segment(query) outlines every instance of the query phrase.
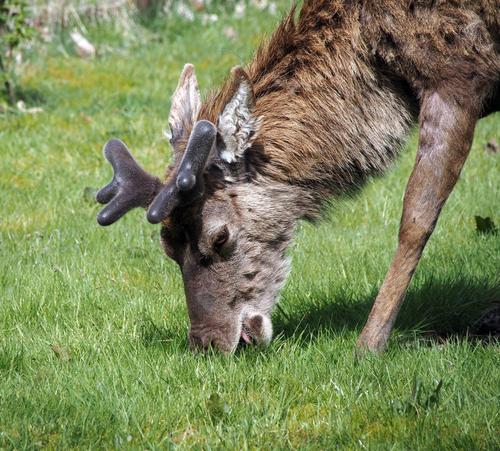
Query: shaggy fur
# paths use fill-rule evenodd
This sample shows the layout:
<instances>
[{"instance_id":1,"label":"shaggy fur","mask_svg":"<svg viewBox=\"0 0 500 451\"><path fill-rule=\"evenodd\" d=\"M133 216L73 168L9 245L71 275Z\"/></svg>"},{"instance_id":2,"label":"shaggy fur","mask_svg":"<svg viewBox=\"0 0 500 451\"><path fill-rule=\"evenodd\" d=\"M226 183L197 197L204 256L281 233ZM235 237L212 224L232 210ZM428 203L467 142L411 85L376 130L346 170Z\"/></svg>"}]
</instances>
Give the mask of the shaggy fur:
<instances>
[{"instance_id":1,"label":"shaggy fur","mask_svg":"<svg viewBox=\"0 0 500 451\"><path fill-rule=\"evenodd\" d=\"M255 95L256 103L255 114L262 118L261 131L248 157L258 163L259 172L277 180L320 190L325 196L354 188L369 176L385 170L399 150L418 111L418 100L424 90L446 85L446 95L459 100L477 95L478 89L471 91L464 79L473 79L476 86L493 85L492 81L498 79L500 65L493 35L488 30L498 30L500 15L498 2L402 1L363 1L306 1L297 22L293 8L268 43L261 46L247 70ZM232 94L233 81L229 80L220 90L205 101L198 117L215 121ZM492 95L492 91L481 95L487 98ZM482 16L487 18L488 29Z\"/></svg>"},{"instance_id":2,"label":"shaggy fur","mask_svg":"<svg viewBox=\"0 0 500 451\"><path fill-rule=\"evenodd\" d=\"M218 260L209 276L203 276L199 264L181 264L192 324L191 341L206 346L211 343L224 350L233 350L239 334L236 317L238 310L250 306L267 318L287 271L285 251L291 240L297 219L317 216L324 200L357 189L368 177L383 172L394 159L420 111L421 139L418 161L423 158L408 186L398 252L360 340L360 346L375 350L383 348L416 265L445 200L455 182L470 147L475 119L495 108L500 69L498 32L500 9L495 1L471 1L391 0L371 1L311 0L305 2L297 20L294 7L267 43L261 46L246 70L235 68L224 85L204 101L197 116L218 125L221 137L216 145L220 159L215 157L205 177L207 190L196 211L182 221L185 231L198 224L198 232L188 232L191 263L195 255L207 255ZM234 249L221 259L212 248L199 244L212 238L217 227L229 227ZM436 179L432 192L419 189L447 170L450 166L450 179ZM443 155L426 169L427 150ZM445 146L439 151L439 142L455 143L456 156ZM168 222L173 229L181 227L175 220Z\"/></svg>"},{"instance_id":3,"label":"shaggy fur","mask_svg":"<svg viewBox=\"0 0 500 451\"><path fill-rule=\"evenodd\" d=\"M240 337L266 343L270 336L270 313L288 271L286 252L298 220L317 216L325 199L358 189L368 177L381 173L391 164L403 144L411 125L419 118L420 138L415 166L406 191L397 252L358 343L360 349L381 350L385 346L408 285L441 210L458 177L469 152L476 120L499 107L500 44L499 39L500 8L497 0L306 0L298 16L294 7L267 43L262 45L247 68L234 67L227 81L201 104L193 67L187 65L172 100L171 124L175 161L167 172L167 185L172 187L195 120L208 119L219 131L211 156L191 198L185 192L182 204L163 222L162 241L166 253L178 263L183 275L191 324L190 341L196 347L214 346L226 352L234 350Z\"/></svg>"}]
</instances>

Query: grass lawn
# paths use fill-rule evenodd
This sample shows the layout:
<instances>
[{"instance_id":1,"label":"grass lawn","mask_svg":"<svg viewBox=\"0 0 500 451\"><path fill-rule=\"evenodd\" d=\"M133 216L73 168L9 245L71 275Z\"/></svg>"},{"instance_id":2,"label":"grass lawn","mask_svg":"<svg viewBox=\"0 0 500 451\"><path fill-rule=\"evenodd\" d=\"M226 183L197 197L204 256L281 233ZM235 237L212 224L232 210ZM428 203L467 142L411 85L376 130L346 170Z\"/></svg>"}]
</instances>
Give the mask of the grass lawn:
<instances>
[{"instance_id":1,"label":"grass lawn","mask_svg":"<svg viewBox=\"0 0 500 451\"><path fill-rule=\"evenodd\" d=\"M293 270L274 316L276 338L267 350L245 349L228 358L215 353L196 355L188 350L187 335L188 321L180 274L175 264L164 256L159 245L159 228L147 224L143 211L134 211L110 229L97 226L93 189L105 185L112 174L101 153L102 146L111 136L121 137L150 172L161 174L169 158L170 149L163 136L171 95L184 62L194 62L203 92L220 82L231 66L247 61L264 32L271 31L279 18L251 8L242 19L221 15L215 24L188 23L173 19L123 35L121 28L106 24L87 31L101 53L94 61L81 60L68 49L66 40L60 37L33 53L21 79L29 104L41 105L45 111L36 115L9 113L0 118L0 448L114 448L145 449L178 447L248 449L324 448L379 449L500 449L500 345L467 336L467 329L488 305L500 299L500 235L478 235L473 216L478 215L500 222L500 155L484 151L484 144L493 138L500 142L500 114L482 120L477 127L472 153L426 250L397 323L388 352L379 357L354 362L354 344L394 252L404 188L412 166L416 144L415 133L394 168L385 177L372 181L356 198L337 201L318 225L302 224L292 250ZM222 32L229 25L239 34L234 41Z\"/></svg>"}]
</instances>

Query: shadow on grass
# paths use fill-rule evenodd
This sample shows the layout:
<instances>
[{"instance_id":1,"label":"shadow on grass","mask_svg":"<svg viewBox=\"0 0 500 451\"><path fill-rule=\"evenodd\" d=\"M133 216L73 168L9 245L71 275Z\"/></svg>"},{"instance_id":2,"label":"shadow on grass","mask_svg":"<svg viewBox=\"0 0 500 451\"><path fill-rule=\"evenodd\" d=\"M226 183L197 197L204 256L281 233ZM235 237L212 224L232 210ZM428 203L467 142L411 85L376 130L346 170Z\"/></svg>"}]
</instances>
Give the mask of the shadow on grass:
<instances>
[{"instance_id":1,"label":"shadow on grass","mask_svg":"<svg viewBox=\"0 0 500 451\"><path fill-rule=\"evenodd\" d=\"M33 106L40 106L45 103L45 99L42 93L36 89L21 87L23 86L17 86L15 89L15 96L18 101L24 101L26 105L30 107Z\"/></svg>"},{"instance_id":2,"label":"shadow on grass","mask_svg":"<svg viewBox=\"0 0 500 451\"><path fill-rule=\"evenodd\" d=\"M396 322L395 329L404 334L419 335L426 338L442 340L454 337L463 337L469 339L482 339L492 333L477 328L477 322L484 312L500 302L500 281L474 280L435 280L431 279L410 290ZM313 295L304 306L288 314L278 313L274 321L276 334L305 341L313 340L320 335L347 330L360 331L367 318L376 295L376 291L360 299L344 299L330 300L326 294L318 292Z\"/></svg>"},{"instance_id":3,"label":"shadow on grass","mask_svg":"<svg viewBox=\"0 0 500 451\"><path fill-rule=\"evenodd\" d=\"M500 301L500 281L470 280L428 280L409 291L396 323L395 329L413 340L416 335L431 341L444 341L454 337L471 340L484 340L491 332L478 330L476 322L484 312ZM332 301L325 293L318 291L313 293L303 305L290 313L282 313L278 311L273 319L275 334L305 344L315 340L320 335L336 334L351 330L360 333L376 295L376 291L360 299L337 299ZM146 315L140 323L140 338L143 345L149 348L156 347L166 349L179 347L180 332L174 327L159 324ZM286 299L282 302L286 307Z\"/></svg>"},{"instance_id":4,"label":"shadow on grass","mask_svg":"<svg viewBox=\"0 0 500 451\"><path fill-rule=\"evenodd\" d=\"M152 318L148 317L144 317L139 325L140 338L144 346L149 347L154 347L158 346L163 347L168 346L175 339L175 334L164 326L155 323Z\"/></svg>"}]
</instances>

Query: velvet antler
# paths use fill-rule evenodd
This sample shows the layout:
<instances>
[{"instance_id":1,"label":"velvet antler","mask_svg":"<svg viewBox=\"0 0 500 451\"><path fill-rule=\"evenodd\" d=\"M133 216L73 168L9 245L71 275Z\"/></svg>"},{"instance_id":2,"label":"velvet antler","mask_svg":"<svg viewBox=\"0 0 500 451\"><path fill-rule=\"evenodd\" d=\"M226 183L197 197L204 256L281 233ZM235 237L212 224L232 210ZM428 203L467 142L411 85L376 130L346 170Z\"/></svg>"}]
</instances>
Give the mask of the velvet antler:
<instances>
[{"instance_id":1,"label":"velvet antler","mask_svg":"<svg viewBox=\"0 0 500 451\"><path fill-rule=\"evenodd\" d=\"M109 161L113 168L114 174L112 181L98 192L95 199L102 204L108 204L105 208L101 210L97 217L98 223L103 226L111 225L119 219L131 209L139 207L147 208L151 203L163 186L158 178L149 174L140 167L134 159L123 142L117 139L112 139L104 146L104 156Z\"/></svg>"},{"instance_id":2,"label":"velvet antler","mask_svg":"<svg viewBox=\"0 0 500 451\"><path fill-rule=\"evenodd\" d=\"M147 218L149 222L155 224L160 222L165 218L179 205L187 204L203 192L202 174L210 154L215 142L216 134L216 128L210 121L202 120L196 123L192 132L185 152L176 175L162 190L153 201L148 211Z\"/></svg>"},{"instance_id":3,"label":"velvet antler","mask_svg":"<svg viewBox=\"0 0 500 451\"><path fill-rule=\"evenodd\" d=\"M151 175L142 169L134 159L123 142L116 139L111 140L104 146L104 155L113 167L114 175L112 181L98 192L96 198L99 203L108 205L97 215L97 220L100 225L106 226L114 223L130 210L138 207L149 208L147 218L149 222L155 224L160 222L164 219L179 205L186 205L203 192L202 174L215 141L216 133L216 128L210 121L202 120L196 123L192 132L185 152L176 174L167 185L163 185L157 177Z\"/></svg>"}]
</instances>

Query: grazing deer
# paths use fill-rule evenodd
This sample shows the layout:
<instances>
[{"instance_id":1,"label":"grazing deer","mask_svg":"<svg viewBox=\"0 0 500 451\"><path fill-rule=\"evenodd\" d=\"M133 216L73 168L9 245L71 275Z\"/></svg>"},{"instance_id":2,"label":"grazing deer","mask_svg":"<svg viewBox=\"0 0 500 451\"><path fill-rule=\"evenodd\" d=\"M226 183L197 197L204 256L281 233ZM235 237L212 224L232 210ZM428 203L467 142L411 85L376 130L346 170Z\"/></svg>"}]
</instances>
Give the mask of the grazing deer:
<instances>
[{"instance_id":1,"label":"grazing deer","mask_svg":"<svg viewBox=\"0 0 500 451\"><path fill-rule=\"evenodd\" d=\"M359 188L366 179L385 170L396 157L417 117L420 128L416 161L406 189L397 250L357 345L360 350L381 351L385 346L413 274L441 210L455 184L469 152L477 119L499 108L500 40L500 9L497 0L306 0L297 19L294 7L267 43L262 45L247 68L235 67L222 87L201 102L193 65L185 65L172 100L169 122L174 159L163 182L140 169L121 140L110 140L103 151L115 171L113 181L99 192L96 200L107 205L98 216L99 225L110 225L135 206L146 208L148 222L161 224L161 241L167 255L178 263L183 277L190 321L189 342L195 349L213 346L225 352L232 352L240 342L268 343L272 334L270 314L290 267L286 252L299 219L316 218L327 199Z\"/></svg>"}]
</instances>

